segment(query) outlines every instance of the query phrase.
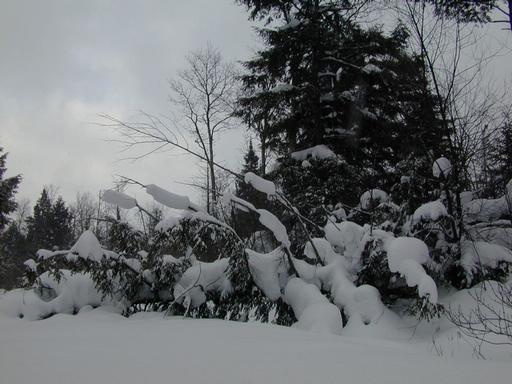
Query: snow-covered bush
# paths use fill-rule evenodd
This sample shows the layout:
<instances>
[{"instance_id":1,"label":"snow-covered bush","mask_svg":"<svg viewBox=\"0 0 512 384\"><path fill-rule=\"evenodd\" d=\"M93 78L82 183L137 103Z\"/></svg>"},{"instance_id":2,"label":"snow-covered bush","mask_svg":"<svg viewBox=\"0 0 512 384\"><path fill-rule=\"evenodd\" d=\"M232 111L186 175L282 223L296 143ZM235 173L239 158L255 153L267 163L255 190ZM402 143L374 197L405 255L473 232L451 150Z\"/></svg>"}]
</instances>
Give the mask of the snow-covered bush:
<instances>
[{"instance_id":1,"label":"snow-covered bush","mask_svg":"<svg viewBox=\"0 0 512 384\"><path fill-rule=\"evenodd\" d=\"M325 201L311 199L319 206L301 205L314 217L322 217L318 223L291 203L277 185L254 174L246 174L245 181L268 199L267 209L258 208L250 202L226 193L223 200L226 207L251 214L259 224L258 232L244 239L223 219L212 217L188 199L154 186L145 188L156 200L181 211L160 221L150 237L145 237L125 223L119 223L112 250L103 249L92 233L88 230L70 250L53 252L40 250L36 259L27 263L27 275L41 297L52 302L58 296L54 287L44 283L50 275L58 282L60 277L75 274L88 275L101 299L93 305L102 305L102 299L124 307L126 314L142 310L157 310L197 317L211 317L242 321L268 321L320 332L341 333L344 326L361 326L374 324L398 302L420 317L428 319L442 311L438 301L439 289L445 285L468 286L490 277L503 278L508 274L512 256L503 238L488 231L488 240L472 238L476 227L460 230L463 220L452 216L446 206L448 197L443 192L410 210L409 202L394 200L394 194L376 188L361 192L351 209L348 204L335 205L335 193L330 197L332 204L325 206ZM132 209L138 206L137 202L123 195L107 194L107 201ZM329 163L326 169L339 166L335 159L319 160L311 158L311 163L323 161ZM306 203L314 188L299 200Z\"/></svg>"}]
</instances>

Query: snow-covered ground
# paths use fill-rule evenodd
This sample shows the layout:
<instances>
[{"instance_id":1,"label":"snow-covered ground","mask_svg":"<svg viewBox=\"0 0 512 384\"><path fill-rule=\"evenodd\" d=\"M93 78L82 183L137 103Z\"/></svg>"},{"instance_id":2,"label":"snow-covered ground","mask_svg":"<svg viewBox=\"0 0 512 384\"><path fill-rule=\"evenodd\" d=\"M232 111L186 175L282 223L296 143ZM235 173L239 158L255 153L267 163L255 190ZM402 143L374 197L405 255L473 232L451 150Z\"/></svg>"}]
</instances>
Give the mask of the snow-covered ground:
<instances>
[{"instance_id":1,"label":"snow-covered ground","mask_svg":"<svg viewBox=\"0 0 512 384\"><path fill-rule=\"evenodd\" d=\"M0 312L0 383L10 384L23 383L53 384L64 383L223 383L351 383L451 383L509 383L512 377L511 351L493 356L493 361L477 360L466 354L451 354L464 348L469 351L466 341L453 337L438 336L438 355L432 343L427 341L421 328L397 329L393 332L376 332L380 337L337 336L318 334L267 324L230 322L219 320L201 320L164 317L160 314L148 313L137 314L128 319L105 309L87 311L85 307L77 316L60 314L45 320L29 321L6 316Z\"/></svg>"}]
</instances>

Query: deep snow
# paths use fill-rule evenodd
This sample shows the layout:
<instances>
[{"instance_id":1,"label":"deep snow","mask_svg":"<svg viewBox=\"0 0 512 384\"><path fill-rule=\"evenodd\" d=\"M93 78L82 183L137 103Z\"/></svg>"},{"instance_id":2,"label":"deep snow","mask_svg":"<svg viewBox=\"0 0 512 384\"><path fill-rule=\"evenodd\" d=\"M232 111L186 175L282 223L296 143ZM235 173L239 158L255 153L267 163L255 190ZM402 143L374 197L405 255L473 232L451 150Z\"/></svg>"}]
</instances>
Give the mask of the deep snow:
<instances>
[{"instance_id":1,"label":"deep snow","mask_svg":"<svg viewBox=\"0 0 512 384\"><path fill-rule=\"evenodd\" d=\"M379 383L481 383L485 382L508 383L512 375L509 352L496 361L475 360L467 356L451 357L449 349L441 343L437 346L445 351L442 357L436 356L428 342L418 341L425 331L421 329L397 329L398 338L394 341L377 338L324 335L266 324L229 322L220 320L200 320L171 317L164 318L162 314L148 313L137 314L128 319L104 309L87 310L86 306L77 316L60 314L45 320L30 321L7 317L0 312L0 383L12 384L37 382L39 384L80 383L150 383L154 382L227 384L252 383ZM451 340L453 350L464 346L465 342Z\"/></svg>"}]
</instances>

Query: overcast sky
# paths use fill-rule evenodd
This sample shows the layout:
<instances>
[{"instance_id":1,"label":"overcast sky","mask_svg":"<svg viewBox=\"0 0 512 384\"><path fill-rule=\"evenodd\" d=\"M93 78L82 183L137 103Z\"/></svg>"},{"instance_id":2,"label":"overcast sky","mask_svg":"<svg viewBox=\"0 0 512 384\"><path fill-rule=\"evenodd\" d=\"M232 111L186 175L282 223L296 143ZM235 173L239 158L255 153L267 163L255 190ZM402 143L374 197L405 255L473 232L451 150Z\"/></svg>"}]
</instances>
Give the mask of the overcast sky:
<instances>
[{"instance_id":1,"label":"overcast sky","mask_svg":"<svg viewBox=\"0 0 512 384\"><path fill-rule=\"evenodd\" d=\"M0 0L0 146L10 153L7 164L9 175L21 173L23 178L17 198L28 197L34 202L45 185L54 184L67 201L72 201L78 190L94 192L111 187L114 174L122 174L147 183L156 183L179 193L191 193L190 188L175 182L188 182L195 173L195 161L184 155L160 154L135 163L117 161L125 155L119 153L120 147L104 140L110 135L94 122L100 122L98 115L104 113L125 119L140 110L156 114L169 112L167 80L185 65L184 57L189 51L203 47L208 40L218 47L227 60L246 59L258 44L244 8L234 4L234 0L171 0L151 1L119 0L55 1ZM239 128L220 137L218 154L228 166L236 168L239 164L244 143L244 132ZM509 75L512 55L508 54L498 60L495 71L501 79ZM509 32L499 31L500 36L508 36Z\"/></svg>"},{"instance_id":2,"label":"overcast sky","mask_svg":"<svg viewBox=\"0 0 512 384\"><path fill-rule=\"evenodd\" d=\"M104 140L110 135L94 122L100 121L98 114L105 113L124 118L142 110L157 114L169 112L167 80L185 65L184 57L189 51L203 47L209 41L219 47L227 60L245 59L257 44L245 11L231 0L212 0L112 1L98 0L76 1L50 1L0 0L0 144L9 154L7 165L9 175L21 173L23 178L17 197L28 197L34 202L45 184L59 186L59 192L70 202L78 190L94 192L112 186L113 174L123 174L148 183L155 183L182 193L190 189L175 181L189 181L194 172L195 161L184 155L161 154L136 163L116 161L126 155L119 153L120 147ZM237 167L244 143L244 131L223 133L220 139L222 157L230 166Z\"/></svg>"}]
</instances>

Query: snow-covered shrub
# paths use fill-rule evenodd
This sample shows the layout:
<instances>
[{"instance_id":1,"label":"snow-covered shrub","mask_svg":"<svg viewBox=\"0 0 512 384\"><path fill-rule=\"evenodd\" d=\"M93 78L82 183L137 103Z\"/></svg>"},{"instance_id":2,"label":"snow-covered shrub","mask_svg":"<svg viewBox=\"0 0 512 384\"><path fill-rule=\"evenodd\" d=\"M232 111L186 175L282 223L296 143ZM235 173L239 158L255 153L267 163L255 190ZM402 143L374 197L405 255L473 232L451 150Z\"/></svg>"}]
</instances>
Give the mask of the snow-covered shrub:
<instances>
[{"instance_id":1,"label":"snow-covered shrub","mask_svg":"<svg viewBox=\"0 0 512 384\"><path fill-rule=\"evenodd\" d=\"M41 298L55 300L55 287L42 287L40 276L52 276L57 283L65 273L88 275L101 299L122 305L126 314L145 309L197 317L221 318L240 321L267 321L321 332L340 333L343 327L360 327L378 322L382 315L398 304L424 320L442 313L442 308L438 302L438 289L447 284L459 287L475 284L490 277L504 278L512 261L512 252L500 244L491 244L484 239L474 240L469 229L461 230L459 218L450 214L446 204L449 198L444 190L411 210L408 202L394 200L395 195L382 190L371 189L354 198L353 210L346 204L335 204L336 194L329 195L332 203L325 205L319 190L303 188L303 195L298 200L317 222L306 215L286 197L277 185L254 174L248 174L245 180L265 197L268 209L257 207L250 202L227 193L222 201L227 208L252 214L259 227L254 234L242 238L227 221L210 216L186 198L150 186L150 194L169 205L180 208L180 212L160 221L148 238L122 222L118 226L111 250L105 250L88 230L69 251L38 251L37 260L25 264ZM327 169L344 165L329 157ZM121 203L138 207L137 203L122 195ZM306 172L313 168L318 160L312 158ZM310 199L318 206L309 205L309 193L316 195ZM504 241L497 235L492 235L499 241Z\"/></svg>"}]
</instances>

